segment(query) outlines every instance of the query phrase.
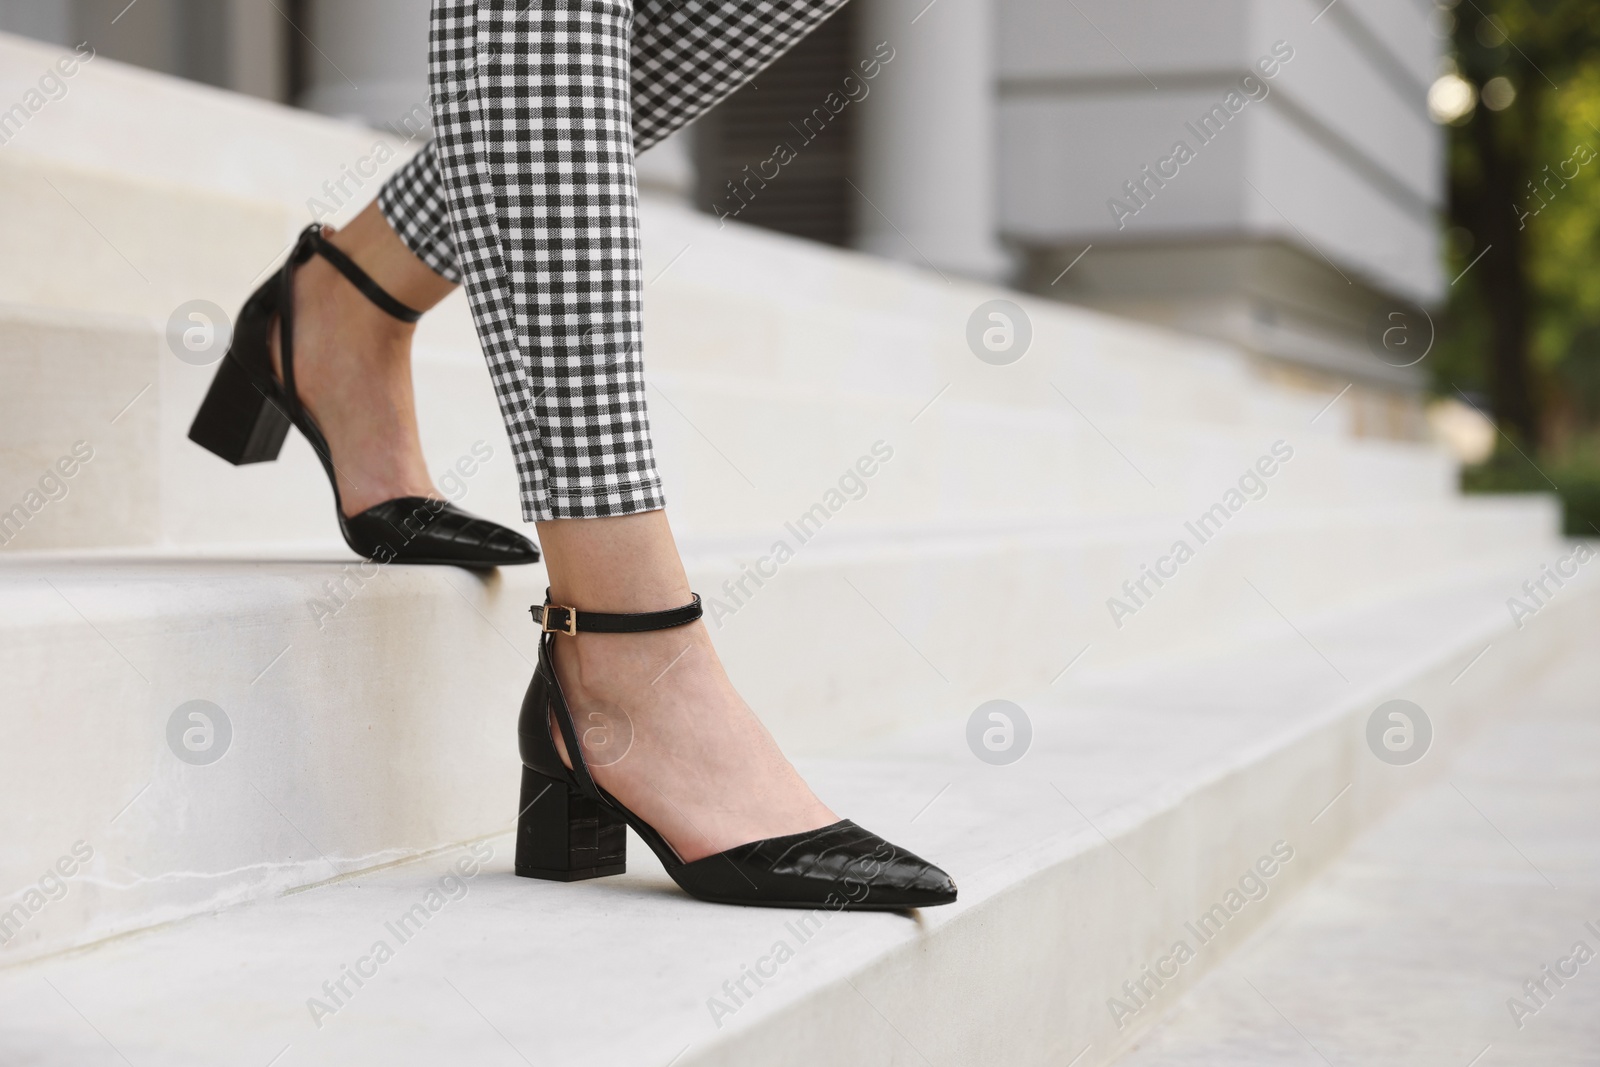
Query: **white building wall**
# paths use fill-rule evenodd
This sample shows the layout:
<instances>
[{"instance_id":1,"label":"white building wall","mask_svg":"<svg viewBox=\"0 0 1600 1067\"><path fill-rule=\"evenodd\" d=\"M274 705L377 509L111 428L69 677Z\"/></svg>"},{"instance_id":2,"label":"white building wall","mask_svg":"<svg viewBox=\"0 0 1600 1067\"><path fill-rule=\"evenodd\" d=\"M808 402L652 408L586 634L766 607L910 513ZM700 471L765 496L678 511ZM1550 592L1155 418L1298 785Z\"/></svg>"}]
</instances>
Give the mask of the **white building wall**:
<instances>
[{"instance_id":1,"label":"white building wall","mask_svg":"<svg viewBox=\"0 0 1600 1067\"><path fill-rule=\"evenodd\" d=\"M1428 117L1425 98L1445 46L1421 0L1075 0L999 0L1000 233L1023 252L1028 285L1052 295L1228 340L1273 362L1310 372L1314 387L1357 382L1372 388L1375 405L1401 404L1374 422L1413 425L1422 370L1394 366L1367 339L1374 315L1438 303L1445 293L1437 221L1445 206L1444 136ZM1193 128L1213 106L1232 102L1236 111L1221 132L1202 139ZM1157 180L1145 175L1182 140L1195 155ZM1248 74L1258 79L1229 102Z\"/></svg>"},{"instance_id":2,"label":"white building wall","mask_svg":"<svg viewBox=\"0 0 1600 1067\"><path fill-rule=\"evenodd\" d=\"M1285 240L1326 255L1377 287L1429 302L1443 295L1434 218L1443 205L1443 137L1426 115L1425 94L1439 49L1422 8L1409 0L1336 6L1314 22L1320 3L1277 0L1145 0L1081 0L1064 8L1053 0L1001 0L1001 227L1008 236L1032 243L1147 241L1212 233ZM1123 192L1123 184L1183 140L1197 148L1201 142L1187 126L1226 96L1274 46L1293 55L1265 85L1266 98L1248 103L1227 127L1142 208ZM1114 197L1139 210L1135 217L1119 219L1109 204Z\"/></svg>"}]
</instances>

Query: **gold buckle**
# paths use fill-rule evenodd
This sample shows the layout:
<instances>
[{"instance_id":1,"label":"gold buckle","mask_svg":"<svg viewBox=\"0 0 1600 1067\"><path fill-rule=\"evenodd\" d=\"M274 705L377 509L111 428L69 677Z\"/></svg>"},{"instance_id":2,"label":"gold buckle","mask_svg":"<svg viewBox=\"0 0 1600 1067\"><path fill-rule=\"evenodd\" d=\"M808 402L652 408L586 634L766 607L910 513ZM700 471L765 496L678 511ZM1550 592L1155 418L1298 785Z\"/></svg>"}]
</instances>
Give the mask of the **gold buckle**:
<instances>
[{"instance_id":1,"label":"gold buckle","mask_svg":"<svg viewBox=\"0 0 1600 1067\"><path fill-rule=\"evenodd\" d=\"M545 605L541 611L541 633L549 633L564 634L570 636L577 636L577 609L555 605ZM550 611L551 607L560 607L567 612L567 624L565 628L552 628L549 624Z\"/></svg>"}]
</instances>

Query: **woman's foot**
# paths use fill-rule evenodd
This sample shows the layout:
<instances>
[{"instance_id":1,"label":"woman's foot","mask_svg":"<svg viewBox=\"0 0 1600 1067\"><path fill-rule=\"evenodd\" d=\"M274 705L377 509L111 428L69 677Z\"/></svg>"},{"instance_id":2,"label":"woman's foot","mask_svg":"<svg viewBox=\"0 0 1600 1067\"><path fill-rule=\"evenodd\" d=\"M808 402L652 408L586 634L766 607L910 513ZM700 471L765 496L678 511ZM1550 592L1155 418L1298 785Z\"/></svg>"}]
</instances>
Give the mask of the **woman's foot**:
<instances>
[{"instance_id":1,"label":"woman's foot","mask_svg":"<svg viewBox=\"0 0 1600 1067\"><path fill-rule=\"evenodd\" d=\"M751 841L816 829L837 822L839 818L817 799L728 680L703 623L641 634L583 634L555 637L555 666L595 782L663 835L682 859L688 862ZM662 511L624 517L541 523L541 539L551 571L552 602L598 611L629 612L658 610L687 603L692 597ZM559 731L553 731L565 759Z\"/></svg>"},{"instance_id":2,"label":"woman's foot","mask_svg":"<svg viewBox=\"0 0 1600 1067\"><path fill-rule=\"evenodd\" d=\"M595 782L661 833L686 862L748 842L820 828L839 820L811 791L728 680L702 622L676 629L642 634L558 636L555 643L556 669ZM567 756L556 732L558 749Z\"/></svg>"},{"instance_id":3,"label":"woman's foot","mask_svg":"<svg viewBox=\"0 0 1600 1067\"><path fill-rule=\"evenodd\" d=\"M343 513L350 518L383 501L406 496L442 499L426 467L417 430L410 360L414 326L392 318L366 298L329 263L315 255L296 270L294 285L294 369L297 398L318 424L328 442ZM343 230L325 235L402 303L422 311L434 306L455 287L428 269L405 248L373 203ZM274 371L282 381L279 329L273 327L270 344Z\"/></svg>"}]
</instances>

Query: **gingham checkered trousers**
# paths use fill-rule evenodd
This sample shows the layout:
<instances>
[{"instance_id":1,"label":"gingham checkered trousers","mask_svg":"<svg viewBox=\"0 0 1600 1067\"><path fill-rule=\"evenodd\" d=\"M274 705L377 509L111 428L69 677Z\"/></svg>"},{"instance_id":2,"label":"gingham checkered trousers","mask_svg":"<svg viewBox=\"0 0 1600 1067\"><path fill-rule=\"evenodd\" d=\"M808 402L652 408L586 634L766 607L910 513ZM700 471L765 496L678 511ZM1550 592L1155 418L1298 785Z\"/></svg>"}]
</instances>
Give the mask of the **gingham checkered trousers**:
<instances>
[{"instance_id":1,"label":"gingham checkered trousers","mask_svg":"<svg viewBox=\"0 0 1600 1067\"><path fill-rule=\"evenodd\" d=\"M624 515L665 505L650 438L642 363L642 277L634 153L648 148L734 92L844 4L843 0L484 0L433 0L430 38L430 90L436 139L391 178L379 195L380 210L408 247L434 271L465 286L517 465L524 516L528 521Z\"/></svg>"}]
</instances>

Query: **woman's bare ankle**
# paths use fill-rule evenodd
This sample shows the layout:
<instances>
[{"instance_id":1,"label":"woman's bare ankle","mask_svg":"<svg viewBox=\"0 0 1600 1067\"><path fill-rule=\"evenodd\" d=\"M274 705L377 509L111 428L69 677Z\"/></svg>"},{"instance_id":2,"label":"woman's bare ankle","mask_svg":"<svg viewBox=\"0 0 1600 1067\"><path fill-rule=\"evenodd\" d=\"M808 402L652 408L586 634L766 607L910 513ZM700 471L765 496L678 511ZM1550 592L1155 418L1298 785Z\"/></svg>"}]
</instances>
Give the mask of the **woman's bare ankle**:
<instances>
[{"instance_id":1,"label":"woman's bare ankle","mask_svg":"<svg viewBox=\"0 0 1600 1067\"><path fill-rule=\"evenodd\" d=\"M553 602L585 610L611 612L641 612L663 610L689 603L692 593L664 511L651 511L624 516L543 521L539 523L540 544L544 548Z\"/></svg>"},{"instance_id":2,"label":"woman's bare ankle","mask_svg":"<svg viewBox=\"0 0 1600 1067\"><path fill-rule=\"evenodd\" d=\"M400 497L439 497L423 458L416 422L410 356L415 326L384 313L321 256L313 256L297 268L294 279L294 370L296 398L317 422L330 446L342 511L352 517L376 504ZM274 373L283 382L280 331L271 331L270 344Z\"/></svg>"},{"instance_id":3,"label":"woman's bare ankle","mask_svg":"<svg viewBox=\"0 0 1600 1067\"><path fill-rule=\"evenodd\" d=\"M382 288L401 303L418 311L430 310L453 292L459 285L435 273L403 243L374 201L341 229L325 228L324 233L330 243L345 253Z\"/></svg>"}]
</instances>

